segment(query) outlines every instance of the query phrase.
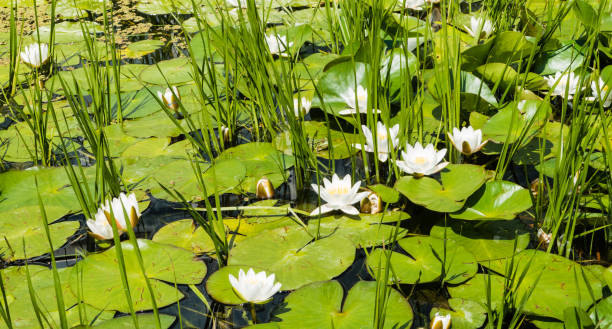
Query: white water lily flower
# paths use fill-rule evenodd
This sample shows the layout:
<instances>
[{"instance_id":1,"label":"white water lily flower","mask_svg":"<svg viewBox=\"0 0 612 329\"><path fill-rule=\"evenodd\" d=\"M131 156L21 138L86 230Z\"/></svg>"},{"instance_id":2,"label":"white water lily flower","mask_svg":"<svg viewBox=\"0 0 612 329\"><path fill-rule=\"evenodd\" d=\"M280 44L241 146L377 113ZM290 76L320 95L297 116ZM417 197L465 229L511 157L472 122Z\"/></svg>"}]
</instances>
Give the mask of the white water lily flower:
<instances>
[{"instance_id":1,"label":"white water lily flower","mask_svg":"<svg viewBox=\"0 0 612 329\"><path fill-rule=\"evenodd\" d=\"M245 301L251 303L266 303L273 295L279 291L281 287L281 283L275 283L275 274L271 274L267 277L265 271L255 273L253 269L250 267L246 274L243 269L239 270L238 278L236 278L231 274L229 274L229 280L235 292Z\"/></svg>"},{"instance_id":2,"label":"white water lily flower","mask_svg":"<svg viewBox=\"0 0 612 329\"><path fill-rule=\"evenodd\" d=\"M397 136L399 131L399 124L396 124L387 131L387 127L380 121L377 123L376 134L376 139L378 158L381 162L386 162L390 153L391 148L395 148L398 144L399 140ZM366 140L364 147L365 152L375 152L373 135L370 129L366 126L362 124L362 130ZM361 144L354 144L353 146L358 149L361 149ZM389 140L391 141L391 145L389 144Z\"/></svg>"},{"instance_id":3,"label":"white water lily flower","mask_svg":"<svg viewBox=\"0 0 612 329\"><path fill-rule=\"evenodd\" d=\"M320 186L316 184L312 184L312 188L319 193L320 198L327 202L327 204L322 205L311 212L310 216L313 216L329 212L335 210L340 210L347 214L354 215L358 215L359 211L352 205L367 197L370 192L358 192L361 182L357 182L351 188L351 178L350 174L341 179L334 173L331 183L327 178L323 178L324 185Z\"/></svg>"},{"instance_id":4,"label":"white water lily flower","mask_svg":"<svg viewBox=\"0 0 612 329\"><path fill-rule=\"evenodd\" d=\"M609 107L612 103L612 92L610 92L609 86L605 84L603 80L600 77L597 82L592 80L591 87L593 96L590 100L596 100L601 102L603 107Z\"/></svg>"},{"instance_id":5,"label":"white water lily flower","mask_svg":"<svg viewBox=\"0 0 612 329\"><path fill-rule=\"evenodd\" d=\"M482 141L482 131L479 129L474 130L472 126L467 127L463 127L460 131L458 128L453 128L453 134L447 133L450 140L454 147L462 153L466 155L470 155L477 152L482 149L489 140Z\"/></svg>"},{"instance_id":6,"label":"white water lily flower","mask_svg":"<svg viewBox=\"0 0 612 329\"><path fill-rule=\"evenodd\" d=\"M358 85L356 89L350 87L343 92L340 96L346 104L348 108L339 112L340 115L347 115L359 113L367 113L368 95L368 91L362 86ZM373 110L379 113L381 112L378 110Z\"/></svg>"},{"instance_id":7,"label":"white water lily flower","mask_svg":"<svg viewBox=\"0 0 612 329\"><path fill-rule=\"evenodd\" d=\"M492 34L494 29L493 24L490 20L482 17L476 17L472 16L470 19L470 26L464 25L465 28L472 37L476 39L485 38L485 39Z\"/></svg>"},{"instance_id":8,"label":"white water lily flower","mask_svg":"<svg viewBox=\"0 0 612 329\"><path fill-rule=\"evenodd\" d=\"M575 74L572 72L566 73L558 72L553 76L548 76L542 77L546 80L549 87L552 88L551 95L555 96L559 96L566 97L566 90L568 99L573 99L574 94L578 91L578 87L580 83L580 76Z\"/></svg>"},{"instance_id":9,"label":"white water lily flower","mask_svg":"<svg viewBox=\"0 0 612 329\"><path fill-rule=\"evenodd\" d=\"M167 87L164 93L160 91L157 92L158 96L167 107L175 111L178 109L179 105L178 100L180 99L180 95L178 90L176 86L172 86L172 89L168 88Z\"/></svg>"},{"instance_id":10,"label":"white water lily flower","mask_svg":"<svg viewBox=\"0 0 612 329\"><path fill-rule=\"evenodd\" d=\"M247 0L225 0L227 7L239 8L246 9L247 7Z\"/></svg>"},{"instance_id":11,"label":"white water lily flower","mask_svg":"<svg viewBox=\"0 0 612 329\"><path fill-rule=\"evenodd\" d=\"M438 312L436 312L433 319L432 319L430 328L433 329L449 329L451 324L451 315L447 314L443 316Z\"/></svg>"},{"instance_id":12,"label":"white water lily flower","mask_svg":"<svg viewBox=\"0 0 612 329\"><path fill-rule=\"evenodd\" d=\"M272 54L276 54L280 56L289 56L286 52L287 48L292 46L294 42L287 42L286 36L266 35L265 40Z\"/></svg>"},{"instance_id":13,"label":"white water lily flower","mask_svg":"<svg viewBox=\"0 0 612 329\"><path fill-rule=\"evenodd\" d=\"M94 216L95 220L87 219L86 223L90 231L90 234L95 238L99 240L107 240L113 238L113 234L112 227L108 220L108 219L104 210L100 208Z\"/></svg>"},{"instance_id":14,"label":"white water lily flower","mask_svg":"<svg viewBox=\"0 0 612 329\"><path fill-rule=\"evenodd\" d=\"M294 103L294 110L295 116L306 115L310 110L312 105L312 101L309 99L305 97L301 97L300 99L296 98L293 99Z\"/></svg>"},{"instance_id":15,"label":"white water lily flower","mask_svg":"<svg viewBox=\"0 0 612 329\"><path fill-rule=\"evenodd\" d=\"M431 175L437 173L449 164L448 162L440 162L443 160L447 150L443 149L439 151L435 151L433 144L429 144L424 149L419 142L416 142L413 148L410 144L406 144L406 150L401 152L402 160L397 160L396 163L401 170L409 174L412 174L418 177L426 175Z\"/></svg>"},{"instance_id":16,"label":"white water lily flower","mask_svg":"<svg viewBox=\"0 0 612 329\"><path fill-rule=\"evenodd\" d=\"M21 58L24 63L29 66L33 68L39 68L47 62L49 58L49 46L44 43L34 43L24 48L24 51L20 53Z\"/></svg>"},{"instance_id":17,"label":"white water lily flower","mask_svg":"<svg viewBox=\"0 0 612 329\"><path fill-rule=\"evenodd\" d=\"M138 202L134 193L131 192L129 196L122 192L118 198L114 198L110 201L106 200L105 204L100 207L106 214L108 218L114 217L118 229L122 231L127 231L127 227L128 219L131 227L135 227L141 214L139 210ZM128 217L126 220L126 212Z\"/></svg>"}]
</instances>

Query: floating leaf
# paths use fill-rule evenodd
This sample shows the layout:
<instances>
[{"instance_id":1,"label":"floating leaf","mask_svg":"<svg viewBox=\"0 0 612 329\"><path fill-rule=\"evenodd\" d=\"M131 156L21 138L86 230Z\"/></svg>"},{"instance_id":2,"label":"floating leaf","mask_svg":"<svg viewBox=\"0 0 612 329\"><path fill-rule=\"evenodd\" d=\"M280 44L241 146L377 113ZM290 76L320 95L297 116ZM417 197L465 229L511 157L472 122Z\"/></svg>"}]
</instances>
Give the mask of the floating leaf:
<instances>
[{"instance_id":1,"label":"floating leaf","mask_svg":"<svg viewBox=\"0 0 612 329\"><path fill-rule=\"evenodd\" d=\"M293 290L311 282L327 280L338 276L353 263L355 256L355 248L352 242L341 236L334 235L316 240L300 227L290 229L283 227L277 229L265 231L244 240L230 251L228 265L233 265L249 267L258 267L275 274L278 281L283 285L282 290Z\"/></svg>"},{"instance_id":2,"label":"floating leaf","mask_svg":"<svg viewBox=\"0 0 612 329\"><path fill-rule=\"evenodd\" d=\"M201 254L214 251L215 250L213 242L207 232L200 226L196 227L192 219L184 219L169 223L156 232L152 239L154 242L172 245L188 250L196 254Z\"/></svg>"},{"instance_id":3,"label":"floating leaf","mask_svg":"<svg viewBox=\"0 0 612 329\"><path fill-rule=\"evenodd\" d=\"M451 315L452 329L467 329L480 328L484 323L487 317L487 311L483 306L476 302L470 300L458 298L450 298L448 301L451 310L437 308L433 308L430 314L430 318L433 318L437 312L440 316Z\"/></svg>"},{"instance_id":4,"label":"floating leaf","mask_svg":"<svg viewBox=\"0 0 612 329\"><path fill-rule=\"evenodd\" d=\"M455 242L473 254L477 261L486 265L488 261L508 257L523 250L528 246L530 239L530 232L519 220L513 221L494 221L480 222L450 221L446 231L444 226L433 225L430 235L441 239L445 238Z\"/></svg>"},{"instance_id":5,"label":"floating leaf","mask_svg":"<svg viewBox=\"0 0 612 329\"><path fill-rule=\"evenodd\" d=\"M141 254L146 275L153 292L157 307L162 307L176 302L184 297L180 291L162 281L180 284L197 284L201 282L206 274L207 269L204 263L195 259L192 253L184 249L172 246L160 244L147 240L138 239L138 243ZM127 313L129 310L116 257L116 251L114 246L104 252L87 256L84 260L78 263L73 270L71 282L71 288L73 292L82 294L83 301L100 309L115 310ZM122 246L123 254L132 302L135 310L139 311L153 308L152 300L144 277L139 266L135 249L130 241L123 241Z\"/></svg>"},{"instance_id":6,"label":"floating leaf","mask_svg":"<svg viewBox=\"0 0 612 329\"><path fill-rule=\"evenodd\" d=\"M405 176L400 178L396 183L395 188L412 202L425 207L431 210L441 212L453 212L461 209L467 198L480 188L485 181L486 175L484 168L474 165L456 165L450 164L441 173L441 184L433 178L427 177L416 178L412 176Z\"/></svg>"},{"instance_id":7,"label":"floating leaf","mask_svg":"<svg viewBox=\"0 0 612 329\"><path fill-rule=\"evenodd\" d=\"M506 181L490 181L469 197L463 209L455 213L451 213L451 217L460 219L473 220L513 219L517 214L530 208L532 204L530 192L526 189L514 183Z\"/></svg>"},{"instance_id":8,"label":"floating leaf","mask_svg":"<svg viewBox=\"0 0 612 329\"><path fill-rule=\"evenodd\" d=\"M399 283L410 284L434 282L441 279L442 272L447 283L456 284L466 281L476 273L478 266L473 255L458 244L448 240L445 245L444 240L428 237L409 237L398 241L398 245L410 256L397 252L380 249L373 250L367 258L367 264L375 276L384 275L386 268L386 258L390 252L390 258L389 283Z\"/></svg>"},{"instance_id":9,"label":"floating leaf","mask_svg":"<svg viewBox=\"0 0 612 329\"><path fill-rule=\"evenodd\" d=\"M304 328L337 329L370 328L374 322L377 282L359 281L350 289L343 304L343 289L340 283L336 281L314 282L297 290L285 298L286 307L282 307L275 315L282 320L278 324L278 328ZM412 323L413 314L410 306L404 297L393 288L389 288L389 295L386 301L384 328L409 328Z\"/></svg>"}]
</instances>

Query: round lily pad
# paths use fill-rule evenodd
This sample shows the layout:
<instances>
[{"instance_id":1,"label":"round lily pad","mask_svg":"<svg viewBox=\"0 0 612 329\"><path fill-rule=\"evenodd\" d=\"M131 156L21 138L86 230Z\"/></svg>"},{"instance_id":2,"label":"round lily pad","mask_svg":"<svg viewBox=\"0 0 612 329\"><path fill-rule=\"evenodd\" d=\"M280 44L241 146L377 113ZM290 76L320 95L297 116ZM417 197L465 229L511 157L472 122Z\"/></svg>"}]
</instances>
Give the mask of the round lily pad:
<instances>
[{"instance_id":1,"label":"round lily pad","mask_svg":"<svg viewBox=\"0 0 612 329\"><path fill-rule=\"evenodd\" d=\"M316 240L300 227L296 228L281 227L277 229L265 231L244 240L237 246L230 251L228 265L236 265L262 268L276 275L277 279L282 285L282 290L293 290L311 282L327 280L336 277L346 270L353 263L355 256L355 247L351 241L341 236L334 235Z\"/></svg>"},{"instance_id":2,"label":"round lily pad","mask_svg":"<svg viewBox=\"0 0 612 329\"><path fill-rule=\"evenodd\" d=\"M203 262L195 259L192 253L184 249L168 245L159 244L148 240L139 239L138 243L141 254L146 275L153 291L157 307L162 307L176 302L184 297L180 291L162 281L180 284L197 284L201 282L206 274L207 268ZM118 266L115 247L101 253L89 255L74 267L71 279L71 289L76 294L79 289L83 297L83 301L100 309L115 310L127 313L129 310ZM135 311L152 309L152 297L149 293L145 279L140 269L135 249L130 241L123 241L122 247L131 296Z\"/></svg>"},{"instance_id":3,"label":"round lily pad","mask_svg":"<svg viewBox=\"0 0 612 329\"><path fill-rule=\"evenodd\" d=\"M526 189L514 183L506 181L490 181L469 197L463 209L450 215L455 218L471 220L500 219L513 219L517 214L530 208L532 204L530 192Z\"/></svg>"},{"instance_id":4,"label":"round lily pad","mask_svg":"<svg viewBox=\"0 0 612 329\"><path fill-rule=\"evenodd\" d=\"M140 77L144 82L156 85L172 85L185 83L193 80L192 75L193 75L192 70L193 68L190 62L189 58L183 57L171 59L158 62L157 65L152 65L141 72Z\"/></svg>"},{"instance_id":5,"label":"round lily pad","mask_svg":"<svg viewBox=\"0 0 612 329\"><path fill-rule=\"evenodd\" d=\"M398 241L398 245L410 256L394 251L379 249L374 250L367 256L367 264L374 276L385 276L387 264L387 256L391 266L389 270L388 282L410 284L433 282L440 279L443 274L444 281L451 284L456 284L466 281L476 273L478 265L472 254L459 245L449 240L444 244L444 240L428 237L409 237Z\"/></svg>"},{"instance_id":6,"label":"round lily pad","mask_svg":"<svg viewBox=\"0 0 612 329\"><path fill-rule=\"evenodd\" d=\"M309 230L313 235L317 232L323 236L331 234L339 235L345 237L354 243L356 247L363 248L382 245L391 242L395 238L399 239L403 237L407 234L407 230L400 227L396 228L395 222L409 218L408 214L401 212L392 212L388 213L381 213L374 215L370 215L360 214L361 219L354 219L350 217L341 215L328 216L320 219L310 220L308 224ZM383 225L379 222L388 223Z\"/></svg>"},{"instance_id":7,"label":"round lily pad","mask_svg":"<svg viewBox=\"0 0 612 329\"><path fill-rule=\"evenodd\" d=\"M206 282L206 290L212 298L221 303L231 305L237 305L246 302L236 294L229 280L229 276L230 274L237 278L241 268L246 272L251 268L257 273L265 270L259 268L240 266L233 266L224 266L210 276ZM267 271L266 275L271 275Z\"/></svg>"},{"instance_id":8,"label":"round lily pad","mask_svg":"<svg viewBox=\"0 0 612 329\"><path fill-rule=\"evenodd\" d=\"M456 298L452 298L447 301L452 310L433 308L430 314L430 318L433 318L436 313L443 316L450 314L451 316L452 329L467 329L480 328L484 323L487 317L486 309L480 304L474 301L465 299Z\"/></svg>"},{"instance_id":9,"label":"round lily pad","mask_svg":"<svg viewBox=\"0 0 612 329\"><path fill-rule=\"evenodd\" d=\"M344 291L340 283L336 281L314 282L297 290L285 298L286 307L280 309L274 314L282 320L278 324L279 328L319 328L324 329L331 328L338 329L369 328L373 326L376 308L375 304L377 292L377 283L370 281L359 281L350 289L343 304ZM385 306L385 316L384 325L380 328L410 328L413 316L412 310L409 304L403 296L392 288L391 287Z\"/></svg>"},{"instance_id":10,"label":"round lily pad","mask_svg":"<svg viewBox=\"0 0 612 329\"><path fill-rule=\"evenodd\" d=\"M173 245L190 251L196 254L201 254L214 251L215 249L211 238L200 225L196 228L194 221L190 219L183 219L168 224L164 226L159 230L155 234L152 239L154 242Z\"/></svg>"},{"instance_id":11,"label":"round lily pad","mask_svg":"<svg viewBox=\"0 0 612 329\"><path fill-rule=\"evenodd\" d=\"M516 289L517 297L534 291L524 305L524 311L528 314L555 318L560 320L564 319L563 310L569 307L576 307L585 311L594 301L588 291L592 291L594 300L601 299L603 283L590 271L584 268L579 264L560 256L537 250L524 250L513 258L513 266L509 271L525 277L518 284L515 282L512 288ZM483 302L484 298L482 285L477 277L468 282L475 281L471 287L449 289L452 296ZM500 259L483 264L499 273L505 274L510 259ZM494 287L498 291L492 290L497 296L502 294L504 285L500 283L499 287ZM475 300L475 296L482 296Z\"/></svg>"},{"instance_id":12,"label":"round lily pad","mask_svg":"<svg viewBox=\"0 0 612 329\"><path fill-rule=\"evenodd\" d=\"M482 222L450 221L448 226L440 226L436 225L432 227L430 235L441 239L446 238L455 242L472 253L477 261L486 265L487 261L508 257L523 250L528 246L530 239L530 232L521 222L517 221L492 221Z\"/></svg>"},{"instance_id":13,"label":"round lily pad","mask_svg":"<svg viewBox=\"0 0 612 329\"><path fill-rule=\"evenodd\" d=\"M44 226L43 219L40 214L40 210L39 206L28 206L0 213L0 257L6 261L36 257L51 251ZM50 237L54 249L60 248L76 231L80 226L79 221L65 221L52 224L48 226Z\"/></svg>"},{"instance_id":14,"label":"round lily pad","mask_svg":"<svg viewBox=\"0 0 612 329\"><path fill-rule=\"evenodd\" d=\"M129 316L124 316L105 321L93 327L101 329L129 329L134 328L134 321L131 315L127 315ZM136 317L140 328L155 328L157 325L157 319L154 314L137 314ZM168 328L172 325L175 320L175 317L170 315L164 314L159 314L159 321L161 325L161 328Z\"/></svg>"},{"instance_id":15,"label":"round lily pad","mask_svg":"<svg viewBox=\"0 0 612 329\"><path fill-rule=\"evenodd\" d=\"M479 166L466 164L458 165L449 164L441 173L441 184L435 179L428 177L415 178L414 176L405 176L399 179L395 185L395 188L412 202L438 212L453 212L461 209L467 198L479 189L486 180L486 174L485 169Z\"/></svg>"},{"instance_id":16,"label":"round lily pad","mask_svg":"<svg viewBox=\"0 0 612 329\"><path fill-rule=\"evenodd\" d=\"M34 299L48 321L45 327L61 329L53 272L46 267L33 265L29 265L27 269L23 266L19 267L9 267L1 271L4 288L8 303L7 307L10 311L12 328L30 328L39 327L32 301ZM92 322L95 324L112 318L115 312L109 311L102 311L86 304L79 303L77 297L69 290L68 281L70 272L69 268L58 269L61 290L64 303L66 317L69 327L85 324ZM35 296L31 295L27 285L29 275ZM0 328L9 328L4 321L0 321Z\"/></svg>"}]
</instances>

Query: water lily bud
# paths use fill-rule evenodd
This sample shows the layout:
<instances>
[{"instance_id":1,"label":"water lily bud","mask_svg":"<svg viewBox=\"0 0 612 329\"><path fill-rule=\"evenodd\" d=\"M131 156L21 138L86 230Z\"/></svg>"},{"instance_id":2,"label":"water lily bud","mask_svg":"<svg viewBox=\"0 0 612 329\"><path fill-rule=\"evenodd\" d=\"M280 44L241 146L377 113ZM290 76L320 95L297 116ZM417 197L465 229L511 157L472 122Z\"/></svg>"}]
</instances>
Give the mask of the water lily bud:
<instances>
[{"instance_id":1,"label":"water lily bud","mask_svg":"<svg viewBox=\"0 0 612 329\"><path fill-rule=\"evenodd\" d=\"M376 214L381 212L383 208L383 206L381 198L375 192L371 192L366 198L362 199L360 203L361 211L363 213Z\"/></svg>"},{"instance_id":2,"label":"water lily bud","mask_svg":"<svg viewBox=\"0 0 612 329\"><path fill-rule=\"evenodd\" d=\"M243 300L250 303L260 304L265 303L271 299L273 295L279 291L281 287L281 283L275 282L275 275L271 273L268 277L265 271L255 273L253 269L250 267L246 274L243 269L239 269L238 278L229 273L229 280L232 287L238 296Z\"/></svg>"},{"instance_id":3,"label":"water lily bud","mask_svg":"<svg viewBox=\"0 0 612 329\"><path fill-rule=\"evenodd\" d=\"M264 177L257 182L256 193L256 197L260 199L272 199L274 196L274 188L272 184L268 178Z\"/></svg>"},{"instance_id":4,"label":"water lily bud","mask_svg":"<svg viewBox=\"0 0 612 329\"><path fill-rule=\"evenodd\" d=\"M37 83L40 90L41 88L41 90L45 88L45 83L43 79L39 77L37 80Z\"/></svg>"},{"instance_id":5,"label":"water lily bud","mask_svg":"<svg viewBox=\"0 0 612 329\"><path fill-rule=\"evenodd\" d=\"M166 106L176 112L178 111L179 107L180 94L176 86L173 86L172 89L168 88L167 87L164 93L160 91L157 92L158 96Z\"/></svg>"},{"instance_id":6,"label":"water lily bud","mask_svg":"<svg viewBox=\"0 0 612 329\"><path fill-rule=\"evenodd\" d=\"M443 316L438 312L437 312L431 322L431 329L449 329L451 325L451 315L449 314Z\"/></svg>"},{"instance_id":7,"label":"water lily bud","mask_svg":"<svg viewBox=\"0 0 612 329\"><path fill-rule=\"evenodd\" d=\"M550 243L552 239L552 235L545 232L543 229L539 228L537 233L538 243L539 241L541 247L546 248L548 248L548 246Z\"/></svg>"},{"instance_id":8,"label":"water lily bud","mask_svg":"<svg viewBox=\"0 0 612 329\"><path fill-rule=\"evenodd\" d=\"M42 43L34 43L24 48L24 51L20 53L21 61L32 68L39 68L45 64L46 64L49 59L49 45Z\"/></svg>"},{"instance_id":9,"label":"water lily bud","mask_svg":"<svg viewBox=\"0 0 612 329\"><path fill-rule=\"evenodd\" d=\"M220 130L221 138L223 138L224 143L227 144L230 142L230 129L227 127L223 125L221 127L220 125Z\"/></svg>"},{"instance_id":10,"label":"water lily bud","mask_svg":"<svg viewBox=\"0 0 612 329\"><path fill-rule=\"evenodd\" d=\"M453 145L460 152L465 155L470 155L479 151L485 146L488 140L482 141L482 131L479 129L474 130L472 126L467 127L463 127L460 131L458 128L453 128L453 133L447 133L450 140Z\"/></svg>"}]
</instances>

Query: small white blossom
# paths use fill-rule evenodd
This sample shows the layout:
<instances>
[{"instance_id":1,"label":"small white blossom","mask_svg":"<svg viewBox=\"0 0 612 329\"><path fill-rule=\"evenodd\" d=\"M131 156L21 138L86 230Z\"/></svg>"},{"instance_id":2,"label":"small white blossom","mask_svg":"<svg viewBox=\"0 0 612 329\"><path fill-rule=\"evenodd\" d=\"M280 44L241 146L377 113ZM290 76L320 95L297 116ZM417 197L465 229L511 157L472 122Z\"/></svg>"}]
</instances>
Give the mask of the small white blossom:
<instances>
[{"instance_id":1,"label":"small white blossom","mask_svg":"<svg viewBox=\"0 0 612 329\"><path fill-rule=\"evenodd\" d=\"M266 276L266 272L262 271L257 273L250 267L246 274L243 269L239 269L238 279L231 274L229 274L229 280L235 292L245 301L251 303L266 303L273 295L279 291L281 287L281 283L275 283L275 275Z\"/></svg>"},{"instance_id":2,"label":"small white blossom","mask_svg":"<svg viewBox=\"0 0 612 329\"><path fill-rule=\"evenodd\" d=\"M381 162L386 162L391 151L391 148L395 148L398 144L399 140L398 136L399 128L399 124L395 125L388 130L386 126L381 122L378 121L376 131L376 139L378 158ZM366 140L364 147L365 152L375 152L373 135L370 129L366 126L362 124L362 130ZM353 144L355 148L361 149L361 144Z\"/></svg>"},{"instance_id":3,"label":"small white blossom","mask_svg":"<svg viewBox=\"0 0 612 329\"><path fill-rule=\"evenodd\" d=\"M319 193L320 198L327 202L327 204L322 205L311 212L310 216L313 216L329 212L336 210L340 210L346 214L355 215L359 215L359 210L352 205L367 197L370 192L358 192L361 182L357 182L351 188L351 175L346 175L342 180L334 173L331 183L327 178L323 179L324 185L320 186L316 184L311 184L314 191Z\"/></svg>"},{"instance_id":4,"label":"small white blossom","mask_svg":"<svg viewBox=\"0 0 612 329\"><path fill-rule=\"evenodd\" d=\"M402 160L397 160L396 163L399 168L406 173L418 176L431 175L437 173L449 164L448 162L440 162L443 160L447 150L443 149L439 151L435 151L433 144L429 144L424 149L419 142L416 142L413 148L410 144L406 144L406 150L401 152Z\"/></svg>"},{"instance_id":5,"label":"small white blossom","mask_svg":"<svg viewBox=\"0 0 612 329\"><path fill-rule=\"evenodd\" d=\"M566 97L566 93L568 99L573 99L574 94L578 91L578 87L580 83L580 76L575 74L572 72L566 73L558 72L553 76L547 76L543 77L547 82L548 86L553 89L551 89L551 95L556 96Z\"/></svg>"},{"instance_id":6,"label":"small white blossom","mask_svg":"<svg viewBox=\"0 0 612 329\"><path fill-rule=\"evenodd\" d=\"M492 34L494 29L493 24L490 20L482 17L476 17L472 16L470 19L470 26L464 25L465 28L472 37L476 39L485 38L485 39Z\"/></svg>"},{"instance_id":7,"label":"small white blossom","mask_svg":"<svg viewBox=\"0 0 612 329\"><path fill-rule=\"evenodd\" d=\"M39 44L40 43L34 43L24 48L24 51L20 53L20 57L25 64L33 68L39 68L47 62L49 58L49 46L43 43Z\"/></svg>"},{"instance_id":8,"label":"small white blossom","mask_svg":"<svg viewBox=\"0 0 612 329\"><path fill-rule=\"evenodd\" d=\"M453 128L453 134L448 133L449 138L454 147L462 153L466 155L470 155L479 151L487 142L488 140L482 141L482 132L480 129L474 130L472 126L467 127L463 127L460 131L458 128Z\"/></svg>"}]
</instances>

